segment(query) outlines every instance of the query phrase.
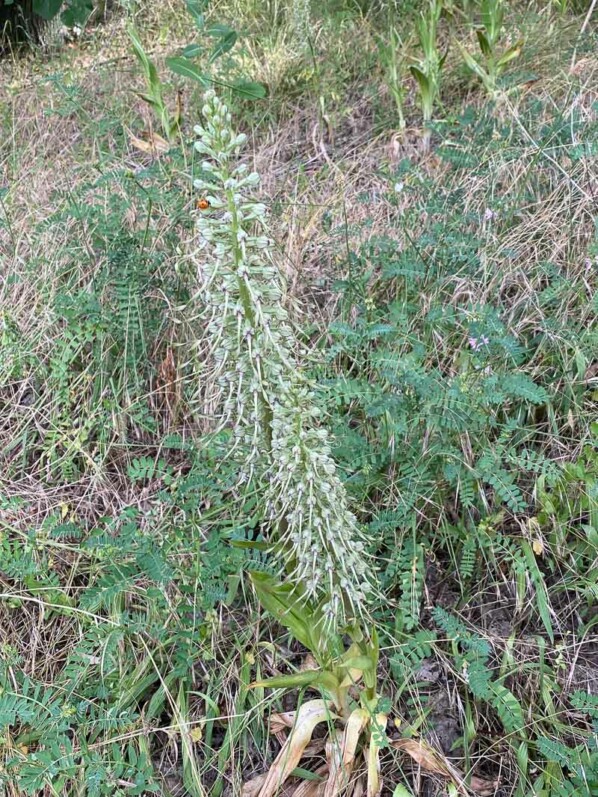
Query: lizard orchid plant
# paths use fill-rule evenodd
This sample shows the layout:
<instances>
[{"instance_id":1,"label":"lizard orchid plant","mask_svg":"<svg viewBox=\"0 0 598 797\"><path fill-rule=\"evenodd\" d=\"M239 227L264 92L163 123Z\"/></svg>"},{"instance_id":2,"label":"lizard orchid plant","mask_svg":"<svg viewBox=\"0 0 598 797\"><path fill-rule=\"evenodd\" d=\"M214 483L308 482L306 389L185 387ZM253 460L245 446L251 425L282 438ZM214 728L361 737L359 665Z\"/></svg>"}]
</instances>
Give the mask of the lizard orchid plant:
<instances>
[{"instance_id":1,"label":"lizard orchid plant","mask_svg":"<svg viewBox=\"0 0 598 797\"><path fill-rule=\"evenodd\" d=\"M250 575L259 601L313 656L314 668L260 682L259 687L319 690L321 697L305 701L295 710L276 719L291 730L269 772L246 786L246 793L266 797L277 792L299 762L318 724L327 723L330 730L326 796L353 792L352 772L360 755L365 757L364 776L369 797L381 793L378 753L385 740L386 714L380 710L376 684L378 645L375 629L367 618L367 601L374 588L374 575L366 553L365 542L335 464L314 390L300 364L309 354L300 347L286 307L284 279L274 260L265 207L252 197L260 178L238 159L247 138L232 131L230 111L213 91L206 93L202 125L197 127L196 149L202 155L201 176L195 184L200 194L194 261L200 284L199 296L214 375L220 391L221 423L233 430L240 486L254 485L262 493L273 553L279 563L279 576L255 572Z\"/></svg>"}]
</instances>

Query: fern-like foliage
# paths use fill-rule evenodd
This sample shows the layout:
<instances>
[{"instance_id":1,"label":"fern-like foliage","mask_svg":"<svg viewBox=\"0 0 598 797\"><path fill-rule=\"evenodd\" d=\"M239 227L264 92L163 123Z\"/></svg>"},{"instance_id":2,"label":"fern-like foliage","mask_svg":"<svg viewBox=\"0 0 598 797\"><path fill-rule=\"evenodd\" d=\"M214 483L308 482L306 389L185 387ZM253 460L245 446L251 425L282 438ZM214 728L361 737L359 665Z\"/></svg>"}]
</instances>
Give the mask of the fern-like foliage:
<instances>
[{"instance_id":1,"label":"fern-like foliage","mask_svg":"<svg viewBox=\"0 0 598 797\"><path fill-rule=\"evenodd\" d=\"M434 620L461 649L456 662L462 671L470 690L475 697L494 708L506 732L520 738L524 743L527 738L526 720L520 701L505 685L502 678L496 678L489 662L491 650L489 644L482 638L469 630L461 620L437 606L433 611Z\"/></svg>"}]
</instances>

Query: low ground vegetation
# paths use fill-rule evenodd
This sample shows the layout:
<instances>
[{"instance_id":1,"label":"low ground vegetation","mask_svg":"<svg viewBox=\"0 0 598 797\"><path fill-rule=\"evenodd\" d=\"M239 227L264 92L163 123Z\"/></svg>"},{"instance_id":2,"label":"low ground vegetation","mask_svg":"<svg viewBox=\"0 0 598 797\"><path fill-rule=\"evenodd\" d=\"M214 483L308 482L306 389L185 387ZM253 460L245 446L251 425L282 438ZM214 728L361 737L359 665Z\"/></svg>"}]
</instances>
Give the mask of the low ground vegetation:
<instances>
[{"instance_id":1,"label":"low ground vegetation","mask_svg":"<svg viewBox=\"0 0 598 797\"><path fill-rule=\"evenodd\" d=\"M54 52L14 51L0 63L0 751L1 795L326 795L505 795L555 797L598 794L598 664L595 603L598 595L597 226L598 58L589 4L464 3L271 2L172 3L142 7L123 2ZM310 581L296 531L297 484L279 478L289 464L281 430L289 416L302 432L301 450L324 471L346 516L337 543L329 530L317 558L361 556L359 599L347 602L348 585L335 574L332 589ZM245 278L260 309L251 326L265 363L253 371L245 305L228 324L227 302L237 283L213 299L225 268L245 265L229 236L238 191L248 238L254 247ZM228 105L232 127L248 138L229 154L260 174L260 185L213 178L229 161L207 135L203 96L209 87ZM263 219L268 240L250 238ZM267 335L284 329L270 350Z\"/></svg>"}]
</instances>

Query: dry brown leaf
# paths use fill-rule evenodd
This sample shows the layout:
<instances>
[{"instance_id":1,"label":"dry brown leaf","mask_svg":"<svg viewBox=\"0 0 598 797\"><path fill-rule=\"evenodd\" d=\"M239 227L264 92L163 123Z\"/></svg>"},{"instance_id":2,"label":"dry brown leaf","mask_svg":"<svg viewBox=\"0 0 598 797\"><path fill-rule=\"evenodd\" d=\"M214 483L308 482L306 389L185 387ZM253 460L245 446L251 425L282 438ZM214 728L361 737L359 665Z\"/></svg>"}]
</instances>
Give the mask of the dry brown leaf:
<instances>
[{"instance_id":1,"label":"dry brown leaf","mask_svg":"<svg viewBox=\"0 0 598 797\"><path fill-rule=\"evenodd\" d=\"M271 713L269 720L269 732L274 736L286 728L292 728L295 722L296 712L293 711L289 712Z\"/></svg>"},{"instance_id":2,"label":"dry brown leaf","mask_svg":"<svg viewBox=\"0 0 598 797\"><path fill-rule=\"evenodd\" d=\"M241 792L241 797L258 797L259 793L265 782L268 773L264 773L243 784ZM296 797L296 789L294 785L290 783L286 783L280 790L276 792L276 797ZM319 785L317 781L315 785ZM311 795L313 793L307 793Z\"/></svg>"},{"instance_id":3,"label":"dry brown leaf","mask_svg":"<svg viewBox=\"0 0 598 797\"><path fill-rule=\"evenodd\" d=\"M282 746L286 740L286 729L291 729L295 722L296 713L295 711L280 713L274 713L270 716L269 723L269 730L270 734L275 736ZM304 757L312 757L321 753L325 745L325 739L317 739L311 741L304 751Z\"/></svg>"},{"instance_id":4,"label":"dry brown leaf","mask_svg":"<svg viewBox=\"0 0 598 797\"><path fill-rule=\"evenodd\" d=\"M279 791L292 772L298 765L310 740L316 725L336 716L331 713L331 705L322 699L308 701L301 706L296 715L296 720L290 733L269 770L256 797L270 797Z\"/></svg>"},{"instance_id":5,"label":"dry brown leaf","mask_svg":"<svg viewBox=\"0 0 598 797\"><path fill-rule=\"evenodd\" d=\"M168 345L165 356L159 367L157 377L157 392L163 395L170 413L173 418L176 416L178 407L180 400L180 385L177 378L177 365L172 347Z\"/></svg>"},{"instance_id":6,"label":"dry brown leaf","mask_svg":"<svg viewBox=\"0 0 598 797\"><path fill-rule=\"evenodd\" d=\"M497 791L499 784L499 779L491 780L484 779L476 776L472 776L469 785L471 790L482 797L492 797Z\"/></svg>"},{"instance_id":7,"label":"dry brown leaf","mask_svg":"<svg viewBox=\"0 0 598 797\"><path fill-rule=\"evenodd\" d=\"M595 66L595 58L582 58L576 63L572 64L569 71L570 74L576 76L580 76L584 74L584 72L593 70Z\"/></svg>"},{"instance_id":8,"label":"dry brown leaf","mask_svg":"<svg viewBox=\"0 0 598 797\"><path fill-rule=\"evenodd\" d=\"M379 749L375 744L371 743L364 751L364 755L367 767L367 789L366 791L367 797L379 797L382 789L381 771L379 757Z\"/></svg>"},{"instance_id":9,"label":"dry brown leaf","mask_svg":"<svg viewBox=\"0 0 598 797\"><path fill-rule=\"evenodd\" d=\"M356 668L350 668L345 677L341 683L341 688L350 687L351 685L355 685L359 683L363 676L363 670Z\"/></svg>"},{"instance_id":10,"label":"dry brown leaf","mask_svg":"<svg viewBox=\"0 0 598 797\"><path fill-rule=\"evenodd\" d=\"M352 793L351 793L350 797L363 797L365 790L365 782L362 776L356 780L354 784Z\"/></svg>"},{"instance_id":11,"label":"dry brown leaf","mask_svg":"<svg viewBox=\"0 0 598 797\"><path fill-rule=\"evenodd\" d=\"M442 759L441 755L429 745L421 741L403 738L405 739L391 740L390 746L406 753L420 765L426 771L441 775L449 778L453 778L452 766Z\"/></svg>"},{"instance_id":12,"label":"dry brown leaf","mask_svg":"<svg viewBox=\"0 0 598 797\"><path fill-rule=\"evenodd\" d=\"M130 142L134 147L142 152L155 156L166 152L171 148L168 142L155 132L147 133L145 138L139 138L130 132L128 133Z\"/></svg>"},{"instance_id":13,"label":"dry brown leaf","mask_svg":"<svg viewBox=\"0 0 598 797\"><path fill-rule=\"evenodd\" d=\"M422 741L410 739L399 739L390 741L391 746L406 753L412 758L426 771L451 779L463 795L468 793L464 774L447 760L441 753ZM483 797L489 797L494 794L498 785L498 780L491 781L473 775L468 789Z\"/></svg>"},{"instance_id":14,"label":"dry brown leaf","mask_svg":"<svg viewBox=\"0 0 598 797\"><path fill-rule=\"evenodd\" d=\"M304 780L293 793L292 797L320 797L322 784L320 781L312 781Z\"/></svg>"},{"instance_id":15,"label":"dry brown leaf","mask_svg":"<svg viewBox=\"0 0 598 797\"><path fill-rule=\"evenodd\" d=\"M304 780L298 785L293 793L293 797L319 797L322 795L325 784L321 781L311 780ZM324 764L315 771L315 774L322 778L325 777L328 771L328 765Z\"/></svg>"},{"instance_id":16,"label":"dry brown leaf","mask_svg":"<svg viewBox=\"0 0 598 797\"><path fill-rule=\"evenodd\" d=\"M309 652L305 657L300 667L300 671L306 671L315 670L319 669L319 666L313 655Z\"/></svg>"},{"instance_id":17,"label":"dry brown leaf","mask_svg":"<svg viewBox=\"0 0 598 797\"><path fill-rule=\"evenodd\" d=\"M338 797L344 784L342 746L343 734L339 729L333 736L329 737L326 743L326 758L329 775L324 788L324 797Z\"/></svg>"},{"instance_id":18,"label":"dry brown leaf","mask_svg":"<svg viewBox=\"0 0 598 797\"><path fill-rule=\"evenodd\" d=\"M321 738L320 739L312 740L303 751L303 758L313 758L317 756L320 756L325 747L325 739ZM287 737L285 731L280 731L274 735L281 746L285 744Z\"/></svg>"},{"instance_id":19,"label":"dry brown leaf","mask_svg":"<svg viewBox=\"0 0 598 797\"><path fill-rule=\"evenodd\" d=\"M584 374L584 381L595 381L598 377L598 362L594 362L589 365Z\"/></svg>"},{"instance_id":20,"label":"dry brown leaf","mask_svg":"<svg viewBox=\"0 0 598 797\"><path fill-rule=\"evenodd\" d=\"M357 745L362 732L369 720L369 714L363 709L358 708L353 711L348 720L344 730L335 744L335 750L329 754L328 745L327 746L327 758L329 758L329 777L324 792L324 797L338 797L349 785L355 761Z\"/></svg>"},{"instance_id":21,"label":"dry brown leaf","mask_svg":"<svg viewBox=\"0 0 598 797\"><path fill-rule=\"evenodd\" d=\"M303 758L315 757L321 755L325 747L325 738L319 738L311 741L305 749L303 754Z\"/></svg>"},{"instance_id":22,"label":"dry brown leaf","mask_svg":"<svg viewBox=\"0 0 598 797\"><path fill-rule=\"evenodd\" d=\"M267 773L259 775L242 785L241 797L257 797L267 777Z\"/></svg>"}]
</instances>

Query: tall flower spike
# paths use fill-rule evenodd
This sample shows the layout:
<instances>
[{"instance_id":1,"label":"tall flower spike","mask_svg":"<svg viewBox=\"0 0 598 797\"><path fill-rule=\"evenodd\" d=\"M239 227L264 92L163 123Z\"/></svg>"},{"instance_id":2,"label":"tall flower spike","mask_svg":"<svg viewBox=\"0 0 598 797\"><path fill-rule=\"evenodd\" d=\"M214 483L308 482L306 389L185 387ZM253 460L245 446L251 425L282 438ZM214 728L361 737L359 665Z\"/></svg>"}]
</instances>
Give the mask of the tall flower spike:
<instances>
[{"instance_id":1,"label":"tall flower spike","mask_svg":"<svg viewBox=\"0 0 598 797\"><path fill-rule=\"evenodd\" d=\"M229 110L213 92L207 92L203 109L204 125L194 128L199 137L195 148L209 159L202 163L203 177L194 183L204 199L197 224L199 237L195 256L206 320L206 329L222 397L223 422L232 427L243 461L240 482L261 478L265 502L276 537L273 541L288 577L300 583L309 597L322 601L327 622L335 626L364 612L366 595L372 588L364 542L332 457L327 431L319 426L320 412L313 392L298 363L299 346L283 302L286 285L271 256L272 243L267 235L266 208L249 195L259 183L259 176L237 160L246 136L233 134Z\"/></svg>"},{"instance_id":2,"label":"tall flower spike","mask_svg":"<svg viewBox=\"0 0 598 797\"><path fill-rule=\"evenodd\" d=\"M311 0L293 0L292 5L292 17L293 31L297 42L303 50L307 49L308 44L311 33Z\"/></svg>"}]
</instances>

